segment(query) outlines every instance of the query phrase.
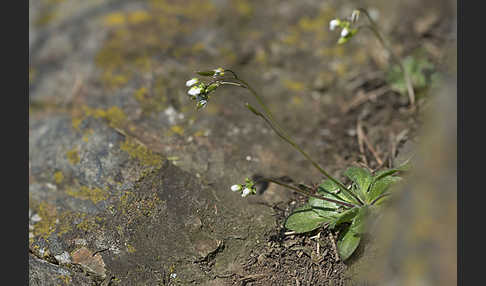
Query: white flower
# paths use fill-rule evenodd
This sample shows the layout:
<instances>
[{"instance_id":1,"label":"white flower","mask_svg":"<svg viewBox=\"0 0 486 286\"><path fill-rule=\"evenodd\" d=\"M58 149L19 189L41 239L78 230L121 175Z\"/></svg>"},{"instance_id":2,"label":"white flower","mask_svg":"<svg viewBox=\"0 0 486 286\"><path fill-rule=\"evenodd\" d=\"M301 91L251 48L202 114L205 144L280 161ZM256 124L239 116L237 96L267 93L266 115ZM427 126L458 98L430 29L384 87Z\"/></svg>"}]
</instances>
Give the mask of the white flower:
<instances>
[{"instance_id":1,"label":"white flower","mask_svg":"<svg viewBox=\"0 0 486 286\"><path fill-rule=\"evenodd\" d=\"M195 96L199 95L202 91L203 89L201 87L195 86L190 89L189 88L188 94L194 97Z\"/></svg>"},{"instance_id":2,"label":"white flower","mask_svg":"<svg viewBox=\"0 0 486 286\"><path fill-rule=\"evenodd\" d=\"M186 84L187 87L192 86L199 82L199 79L197 78L192 78L192 79L187 81Z\"/></svg>"},{"instance_id":3,"label":"white flower","mask_svg":"<svg viewBox=\"0 0 486 286\"><path fill-rule=\"evenodd\" d=\"M234 185L230 187L232 188L231 189L233 192L240 191L242 187L241 185Z\"/></svg>"},{"instance_id":4,"label":"white flower","mask_svg":"<svg viewBox=\"0 0 486 286\"><path fill-rule=\"evenodd\" d=\"M339 27L340 21L337 19L333 19L332 21L331 19L329 26L330 24L330 30L334 30L338 25Z\"/></svg>"},{"instance_id":5,"label":"white flower","mask_svg":"<svg viewBox=\"0 0 486 286\"><path fill-rule=\"evenodd\" d=\"M346 28L344 28L341 33L341 37L343 37L343 38L347 36L349 34L349 30Z\"/></svg>"},{"instance_id":6,"label":"white flower","mask_svg":"<svg viewBox=\"0 0 486 286\"><path fill-rule=\"evenodd\" d=\"M220 68L215 69L214 72L215 72L213 76L215 77L218 76L224 75L224 69L220 67Z\"/></svg>"},{"instance_id":7,"label":"white flower","mask_svg":"<svg viewBox=\"0 0 486 286\"><path fill-rule=\"evenodd\" d=\"M242 192L241 196L244 197L248 196L251 192L252 191L248 188L245 188Z\"/></svg>"}]
</instances>

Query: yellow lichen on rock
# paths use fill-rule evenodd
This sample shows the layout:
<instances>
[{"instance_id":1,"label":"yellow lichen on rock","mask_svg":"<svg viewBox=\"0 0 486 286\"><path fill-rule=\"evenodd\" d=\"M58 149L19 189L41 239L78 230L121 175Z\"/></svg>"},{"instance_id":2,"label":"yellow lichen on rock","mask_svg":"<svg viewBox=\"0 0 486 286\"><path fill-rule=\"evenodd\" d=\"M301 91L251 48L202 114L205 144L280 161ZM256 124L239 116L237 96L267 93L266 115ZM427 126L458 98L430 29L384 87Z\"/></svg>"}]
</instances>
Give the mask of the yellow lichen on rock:
<instances>
[{"instance_id":1,"label":"yellow lichen on rock","mask_svg":"<svg viewBox=\"0 0 486 286\"><path fill-rule=\"evenodd\" d=\"M124 13L120 12L114 12L104 16L103 21L104 24L109 27L115 27L123 25L126 23L126 16Z\"/></svg>"},{"instance_id":2,"label":"yellow lichen on rock","mask_svg":"<svg viewBox=\"0 0 486 286\"><path fill-rule=\"evenodd\" d=\"M56 230L56 225L58 221L56 206L43 202L39 204L37 212L41 219L41 220L35 223L33 232L35 236L39 236L46 239Z\"/></svg>"},{"instance_id":3,"label":"yellow lichen on rock","mask_svg":"<svg viewBox=\"0 0 486 286\"><path fill-rule=\"evenodd\" d=\"M154 153L146 147L134 141L127 137L125 141L121 144L120 149L128 153L130 157L138 159L143 165L148 166L159 168L162 166L163 161L160 155Z\"/></svg>"},{"instance_id":4,"label":"yellow lichen on rock","mask_svg":"<svg viewBox=\"0 0 486 286\"><path fill-rule=\"evenodd\" d=\"M63 172L62 171L58 171L54 173L54 179L56 183L57 184L61 184L63 182L64 178Z\"/></svg>"},{"instance_id":5,"label":"yellow lichen on rock","mask_svg":"<svg viewBox=\"0 0 486 286\"><path fill-rule=\"evenodd\" d=\"M93 109L89 107L85 106L84 105L85 115L87 116L91 116L95 118L100 118L104 119L108 121L110 126L114 128L119 128L123 126L126 122L127 121L127 117L125 113L119 107L115 106L109 108L105 110L106 109L97 108L99 109Z\"/></svg>"},{"instance_id":6,"label":"yellow lichen on rock","mask_svg":"<svg viewBox=\"0 0 486 286\"><path fill-rule=\"evenodd\" d=\"M84 200L89 200L96 204L97 203L108 198L108 192L99 188L90 188L85 186L81 186L79 189L73 188L71 187L66 190L66 193L71 196Z\"/></svg>"},{"instance_id":7,"label":"yellow lichen on rock","mask_svg":"<svg viewBox=\"0 0 486 286\"><path fill-rule=\"evenodd\" d=\"M80 161L80 159L77 148L76 147L66 152L66 156L69 162L74 165L79 163Z\"/></svg>"}]
</instances>

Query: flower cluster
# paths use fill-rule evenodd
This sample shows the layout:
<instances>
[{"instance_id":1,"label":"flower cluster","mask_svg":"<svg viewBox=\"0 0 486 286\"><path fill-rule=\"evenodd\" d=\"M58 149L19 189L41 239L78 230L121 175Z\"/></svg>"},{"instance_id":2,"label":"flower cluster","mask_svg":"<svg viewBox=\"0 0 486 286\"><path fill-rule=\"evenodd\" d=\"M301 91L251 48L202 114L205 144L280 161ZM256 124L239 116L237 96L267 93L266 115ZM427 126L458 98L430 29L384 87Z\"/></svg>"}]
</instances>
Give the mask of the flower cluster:
<instances>
[{"instance_id":1,"label":"flower cluster","mask_svg":"<svg viewBox=\"0 0 486 286\"><path fill-rule=\"evenodd\" d=\"M221 82L217 80L209 83L202 82L197 78L192 78L186 82L186 86L189 87L188 94L192 100L196 100L197 104L196 106L198 110L202 108L206 107L209 99L209 94L213 91L217 89L221 84ZM221 67L213 70L207 71L201 71L196 73L202 76L210 76L216 78L224 75L225 71Z\"/></svg>"},{"instance_id":2,"label":"flower cluster","mask_svg":"<svg viewBox=\"0 0 486 286\"><path fill-rule=\"evenodd\" d=\"M334 19L330 21L329 26L330 26L330 30L335 30L337 26L338 27L342 28L341 32L340 37L337 44L341 44L345 43L357 33L358 29L356 28L352 28L353 25L357 22L359 18L360 12L359 10L354 10L348 20Z\"/></svg>"},{"instance_id":3,"label":"flower cluster","mask_svg":"<svg viewBox=\"0 0 486 286\"><path fill-rule=\"evenodd\" d=\"M243 197L247 197L247 196L252 194L256 194L255 182L248 178L246 178L246 183L244 184L238 184L231 186L231 191L236 192L241 192L241 196Z\"/></svg>"}]
</instances>

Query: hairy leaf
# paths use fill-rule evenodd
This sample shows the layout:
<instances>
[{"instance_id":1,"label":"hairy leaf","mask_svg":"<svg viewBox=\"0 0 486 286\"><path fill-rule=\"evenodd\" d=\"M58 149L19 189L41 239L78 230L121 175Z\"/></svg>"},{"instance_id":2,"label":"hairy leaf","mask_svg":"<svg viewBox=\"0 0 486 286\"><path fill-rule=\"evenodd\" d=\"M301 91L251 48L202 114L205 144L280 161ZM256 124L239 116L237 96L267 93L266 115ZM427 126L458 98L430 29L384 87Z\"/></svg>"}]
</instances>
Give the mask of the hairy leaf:
<instances>
[{"instance_id":1,"label":"hairy leaf","mask_svg":"<svg viewBox=\"0 0 486 286\"><path fill-rule=\"evenodd\" d=\"M330 180L326 180L318 186L318 193L321 194L324 192L326 192L334 194L338 196L340 201L344 201L355 204L358 204L358 201L350 195L348 193L341 191L339 185Z\"/></svg>"},{"instance_id":2,"label":"hairy leaf","mask_svg":"<svg viewBox=\"0 0 486 286\"><path fill-rule=\"evenodd\" d=\"M385 192L389 187L395 183L400 181L401 179L400 177L394 176L386 176L374 182L370 190L369 195L369 202L371 202L377 198Z\"/></svg>"},{"instance_id":3,"label":"hairy leaf","mask_svg":"<svg viewBox=\"0 0 486 286\"><path fill-rule=\"evenodd\" d=\"M354 227L353 229L353 225L349 226L351 227L348 227L344 234L338 241L337 245L338 251L340 258L344 261L346 260L352 255L359 245L361 238L360 234L356 233Z\"/></svg>"},{"instance_id":4,"label":"hairy leaf","mask_svg":"<svg viewBox=\"0 0 486 286\"><path fill-rule=\"evenodd\" d=\"M359 188L358 189L358 194L360 198L362 201L366 201L368 189L372 181L372 177L369 171L363 168L353 166L349 168L345 171L345 175L351 179Z\"/></svg>"},{"instance_id":5,"label":"hairy leaf","mask_svg":"<svg viewBox=\"0 0 486 286\"><path fill-rule=\"evenodd\" d=\"M308 204L304 206L296 209L287 219L285 223L285 227L298 233L303 233L311 231L319 227L324 223L332 220L331 218L319 216Z\"/></svg>"},{"instance_id":6,"label":"hairy leaf","mask_svg":"<svg viewBox=\"0 0 486 286\"><path fill-rule=\"evenodd\" d=\"M339 214L339 216L329 224L330 229L334 229L337 225L347 222L351 222L358 213L359 209L360 208L355 207L355 208L350 209L343 212Z\"/></svg>"}]
</instances>

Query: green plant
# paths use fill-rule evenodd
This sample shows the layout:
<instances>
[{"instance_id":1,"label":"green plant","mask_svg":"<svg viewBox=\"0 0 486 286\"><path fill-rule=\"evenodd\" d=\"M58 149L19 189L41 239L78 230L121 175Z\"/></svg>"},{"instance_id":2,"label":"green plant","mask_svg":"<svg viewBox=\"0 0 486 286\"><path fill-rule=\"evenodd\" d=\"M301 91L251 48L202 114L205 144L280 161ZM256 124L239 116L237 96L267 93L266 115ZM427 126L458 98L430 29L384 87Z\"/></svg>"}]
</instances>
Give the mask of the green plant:
<instances>
[{"instance_id":1,"label":"green plant","mask_svg":"<svg viewBox=\"0 0 486 286\"><path fill-rule=\"evenodd\" d=\"M283 186L308 197L309 201L306 205L294 211L287 219L285 227L298 233L310 232L326 223L333 229L338 226L351 224L340 233L344 234L338 239L338 247L340 256L344 260L348 259L360 242L360 235L365 231L365 222L368 218L368 213L385 199L389 194L388 187L400 179L393 175L401 169L395 169L380 171L373 176L366 169L355 167L348 168L345 173L353 182L349 188L328 173L299 146L274 119L273 115L257 92L234 72L228 69L218 68L219 69L195 72L199 75L210 78L208 82L202 81L198 78L193 78L186 82L186 86L190 87L188 94L192 100L196 101L196 106L198 110L206 107L210 99L210 95L219 87L227 85L235 86L249 90L256 99L262 109L258 109L248 103L245 103L246 108L265 121L280 138L289 144L300 153L323 175L327 178L316 190L302 184L295 186L287 183L277 178L262 178L258 180L270 182ZM245 183L231 186L231 191L240 192L242 197L256 194L255 182L247 177Z\"/></svg>"},{"instance_id":2,"label":"green plant","mask_svg":"<svg viewBox=\"0 0 486 286\"><path fill-rule=\"evenodd\" d=\"M437 73L433 73L431 77L427 77L427 72L433 70L434 65L425 58L421 57L413 56L409 56L404 59L403 64L405 70L410 76L413 87L417 90L422 90L426 88L431 85ZM391 89L401 94L406 94L407 90L407 85L404 79L403 73L399 66L395 65L390 68L387 74L387 80L390 85Z\"/></svg>"},{"instance_id":3,"label":"green plant","mask_svg":"<svg viewBox=\"0 0 486 286\"><path fill-rule=\"evenodd\" d=\"M347 19L334 19L330 21L330 29L333 30L338 27L342 28L338 44L343 44L347 42L363 28L369 29L379 41L385 50L390 54L391 58L395 63L400 72L400 74L403 78L403 86L405 87L409 97L410 104L413 108L415 101L415 94L412 76L410 70L406 66L405 62L395 53L381 32L378 26L366 9L360 8L353 11L351 16ZM361 13L365 14L369 24L358 25L359 17Z\"/></svg>"},{"instance_id":4,"label":"green plant","mask_svg":"<svg viewBox=\"0 0 486 286\"><path fill-rule=\"evenodd\" d=\"M352 206L344 205L320 199L313 197L309 198L307 203L303 206L295 210L286 220L285 227L298 233L306 233L325 225L329 226L330 230L341 226L341 235L339 236L337 246L339 255L343 261L348 259L358 246L361 240L361 236L366 230L366 222L368 221L370 213L376 210L390 194L389 187L402 179L394 174L402 169L400 168L381 171L373 175L366 169L358 167L350 167L345 171L345 175L353 182L348 190L353 194L353 196L343 193L339 186L328 180L323 181L317 188L317 193L324 197L352 204Z\"/></svg>"}]
</instances>

